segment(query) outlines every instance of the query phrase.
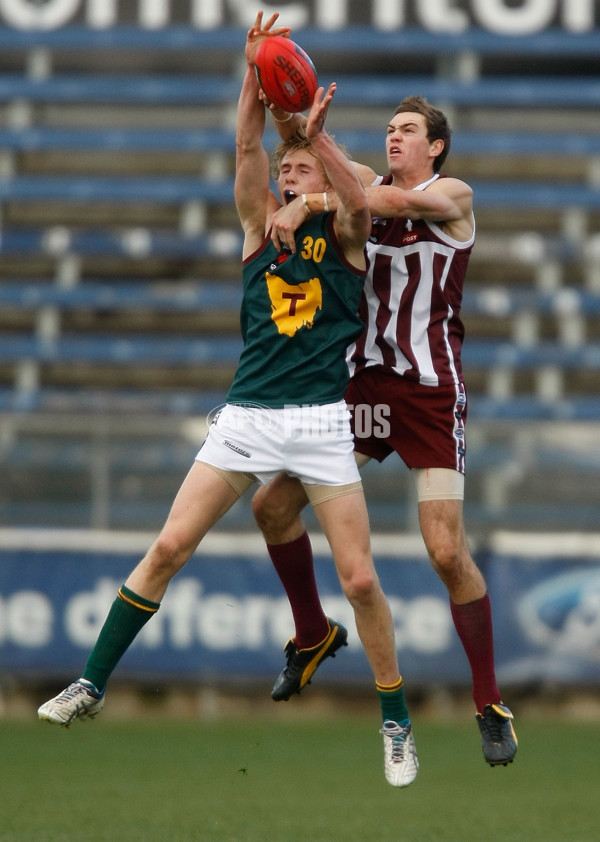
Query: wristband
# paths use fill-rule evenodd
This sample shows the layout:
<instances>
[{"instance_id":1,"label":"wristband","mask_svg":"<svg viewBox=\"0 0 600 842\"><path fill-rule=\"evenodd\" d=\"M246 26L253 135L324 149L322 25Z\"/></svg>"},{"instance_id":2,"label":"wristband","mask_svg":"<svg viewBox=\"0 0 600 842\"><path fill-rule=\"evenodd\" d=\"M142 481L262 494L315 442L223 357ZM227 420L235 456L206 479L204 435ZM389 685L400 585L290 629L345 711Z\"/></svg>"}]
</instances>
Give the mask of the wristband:
<instances>
[{"instance_id":1,"label":"wristband","mask_svg":"<svg viewBox=\"0 0 600 842\"><path fill-rule=\"evenodd\" d=\"M281 123L285 123L289 121L293 116L293 112L290 112L287 117L283 119L279 119L274 116L273 111L272 114L274 121Z\"/></svg>"},{"instance_id":2,"label":"wristband","mask_svg":"<svg viewBox=\"0 0 600 842\"><path fill-rule=\"evenodd\" d=\"M311 211L308 205L307 198L306 194L302 193L304 194L301 194L301 198L303 206L307 214L307 216L311 216Z\"/></svg>"},{"instance_id":3,"label":"wristband","mask_svg":"<svg viewBox=\"0 0 600 842\"><path fill-rule=\"evenodd\" d=\"M329 212L328 198L326 192L323 192L323 204L324 208L323 209L325 213Z\"/></svg>"}]
</instances>

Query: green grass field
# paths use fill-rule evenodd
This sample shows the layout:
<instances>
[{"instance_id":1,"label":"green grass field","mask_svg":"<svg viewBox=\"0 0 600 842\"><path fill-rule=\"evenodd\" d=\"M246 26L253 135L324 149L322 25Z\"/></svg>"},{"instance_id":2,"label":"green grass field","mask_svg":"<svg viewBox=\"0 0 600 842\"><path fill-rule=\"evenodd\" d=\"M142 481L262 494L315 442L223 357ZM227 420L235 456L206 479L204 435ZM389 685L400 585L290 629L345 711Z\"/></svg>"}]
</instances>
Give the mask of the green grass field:
<instances>
[{"instance_id":1,"label":"green grass field","mask_svg":"<svg viewBox=\"0 0 600 842\"><path fill-rule=\"evenodd\" d=\"M567 724L559 722L519 722L520 750L513 766L490 769L482 760L476 723L442 724L416 719L415 732L421 765L419 776L411 788L396 790L383 778L381 736L368 716L304 722L259 721L140 721L129 723L100 720L76 724L67 731L41 722L0 721L0 738L2 743L0 829L0 842L218 842L593 842L599 838L599 770L600 724Z\"/></svg>"}]
</instances>

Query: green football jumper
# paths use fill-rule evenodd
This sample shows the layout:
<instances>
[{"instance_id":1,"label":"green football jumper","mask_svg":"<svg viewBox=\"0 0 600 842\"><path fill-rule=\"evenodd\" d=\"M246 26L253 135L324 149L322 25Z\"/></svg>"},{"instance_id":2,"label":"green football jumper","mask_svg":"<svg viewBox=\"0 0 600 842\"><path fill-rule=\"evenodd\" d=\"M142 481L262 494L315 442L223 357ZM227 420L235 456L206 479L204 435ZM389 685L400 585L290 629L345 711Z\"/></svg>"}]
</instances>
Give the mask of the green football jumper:
<instances>
[{"instance_id":1,"label":"green football jumper","mask_svg":"<svg viewBox=\"0 0 600 842\"><path fill-rule=\"evenodd\" d=\"M307 220L296 232L297 253L278 252L268 237L257 251L243 262L243 301L241 311L241 329L244 346L233 383L227 396L227 402L235 404L256 403L275 408L291 405L323 405L343 399L349 379L345 356L348 345L363 332L364 326L357 313L366 275L346 261L333 229L333 214L324 213Z\"/></svg>"}]
</instances>

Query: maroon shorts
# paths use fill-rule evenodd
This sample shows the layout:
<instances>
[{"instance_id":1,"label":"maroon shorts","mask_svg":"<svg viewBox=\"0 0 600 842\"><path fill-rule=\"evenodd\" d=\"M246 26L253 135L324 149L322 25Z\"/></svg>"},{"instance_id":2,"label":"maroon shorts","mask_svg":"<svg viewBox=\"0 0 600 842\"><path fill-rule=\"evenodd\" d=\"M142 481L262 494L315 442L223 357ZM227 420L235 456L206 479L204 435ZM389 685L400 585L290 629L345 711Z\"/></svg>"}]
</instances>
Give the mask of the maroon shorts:
<instances>
[{"instance_id":1,"label":"maroon shorts","mask_svg":"<svg viewBox=\"0 0 600 842\"><path fill-rule=\"evenodd\" d=\"M421 385L382 368L370 367L351 378L345 397L351 411L355 450L381 462L392 452L396 451L409 468L447 468L465 473L465 424L467 412L467 401L464 383L433 387Z\"/></svg>"}]
</instances>

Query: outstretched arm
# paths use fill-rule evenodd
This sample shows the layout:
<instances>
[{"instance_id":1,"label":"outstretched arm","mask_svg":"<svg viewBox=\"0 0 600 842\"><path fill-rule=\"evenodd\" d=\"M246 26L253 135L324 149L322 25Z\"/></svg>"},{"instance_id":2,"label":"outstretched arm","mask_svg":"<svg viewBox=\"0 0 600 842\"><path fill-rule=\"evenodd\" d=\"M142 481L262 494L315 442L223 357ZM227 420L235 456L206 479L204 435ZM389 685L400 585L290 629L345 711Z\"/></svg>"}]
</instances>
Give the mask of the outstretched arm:
<instances>
[{"instance_id":1,"label":"outstretched arm","mask_svg":"<svg viewBox=\"0 0 600 842\"><path fill-rule=\"evenodd\" d=\"M305 127L307 119L305 115L301 113L288 112L281 109L272 102L264 91L260 89L259 96L261 100L269 110L273 119L275 126L282 141L289 140L299 129Z\"/></svg>"},{"instance_id":2,"label":"outstretched arm","mask_svg":"<svg viewBox=\"0 0 600 842\"><path fill-rule=\"evenodd\" d=\"M457 220L471 213L472 201L472 190L466 183L455 178L444 178L436 181L425 190L408 190L393 186L373 186L367 188L367 194L373 215L384 217L402 216L417 219L422 218L437 222L448 222Z\"/></svg>"},{"instance_id":3,"label":"outstretched arm","mask_svg":"<svg viewBox=\"0 0 600 842\"><path fill-rule=\"evenodd\" d=\"M255 71L256 54L258 47L264 38L289 33L289 29L281 27L273 29L273 25L278 16L274 14L263 24L262 17L263 13L259 11L254 25L248 32L245 50L247 67L238 103L236 130L236 173L234 193L239 218L245 234L243 256L247 256L259 247L265 235L269 202L269 159L262 142L265 124L265 109L259 97L259 87Z\"/></svg>"},{"instance_id":4,"label":"outstretched arm","mask_svg":"<svg viewBox=\"0 0 600 842\"><path fill-rule=\"evenodd\" d=\"M296 251L295 232L311 213L320 213L328 210L337 212L339 205L339 197L331 185L326 193L306 194L304 200L299 197L274 211L271 221L271 239L278 250L284 247ZM285 141L293 137L299 129L306 130L307 118L304 114L284 112L276 107L261 89L260 98L270 111L280 138ZM365 189L371 184L377 175L370 167L356 162L351 163Z\"/></svg>"},{"instance_id":5,"label":"outstretched arm","mask_svg":"<svg viewBox=\"0 0 600 842\"><path fill-rule=\"evenodd\" d=\"M355 266L364 267L364 255L363 250L371 229L371 220L365 191L352 164L324 128L327 114L336 90L336 84L332 83L326 93L322 87L317 90L306 126L306 135L325 170L328 179L338 198L338 206L334 221L337 236L346 256Z\"/></svg>"},{"instance_id":6,"label":"outstretched arm","mask_svg":"<svg viewBox=\"0 0 600 842\"><path fill-rule=\"evenodd\" d=\"M425 190L408 190L389 185L368 186L373 179L373 171L362 165L354 164L364 185L371 215L386 218L398 217L416 219L423 219L438 223L451 236L460 241L467 241L472 236L474 228L472 209L472 189L464 182L455 178L438 179ZM306 194L304 203L297 199L277 211L273 217L271 235L276 247L286 246L294 248L294 231L307 219L307 208L310 213L320 213L327 209L335 211L338 207L338 196L330 190L325 197L320 193Z\"/></svg>"}]
</instances>

